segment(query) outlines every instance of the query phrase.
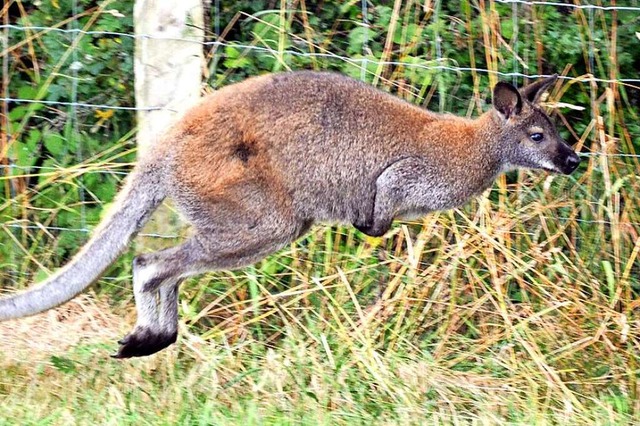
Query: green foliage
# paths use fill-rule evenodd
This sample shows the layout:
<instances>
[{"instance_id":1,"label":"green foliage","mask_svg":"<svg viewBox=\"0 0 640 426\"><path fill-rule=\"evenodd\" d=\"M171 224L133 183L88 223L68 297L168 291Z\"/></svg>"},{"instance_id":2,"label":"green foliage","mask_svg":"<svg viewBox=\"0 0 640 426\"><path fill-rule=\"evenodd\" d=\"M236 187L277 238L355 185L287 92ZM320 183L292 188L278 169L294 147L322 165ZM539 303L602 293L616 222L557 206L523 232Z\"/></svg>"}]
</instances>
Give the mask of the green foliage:
<instances>
[{"instance_id":1,"label":"green foliage","mask_svg":"<svg viewBox=\"0 0 640 426\"><path fill-rule=\"evenodd\" d=\"M262 73L301 69L329 70L351 75L429 109L473 117L489 107L491 86L498 78L524 85L521 75L560 73L566 77L552 92L549 99L563 136L585 154L585 163L574 177L548 177L540 173L510 173L479 201L457 211L431 215L422 222L398 226L383 239L369 240L350 228L320 228L280 253L242 271L216 273L184 284L181 305L183 343L150 361L153 368L139 370L104 360L107 348L78 344L68 353L52 356L36 367L18 359L5 359L0 367L8 379L0 381L0 423L16 413L28 413L25 423L95 423L95 419L137 424L159 416L168 424L289 424L408 424L417 417L429 422L620 424L637 418L638 304L640 285L637 255L640 216L636 157L616 154L635 154L640 148L640 90L633 84L613 84L610 79L636 78L640 63L637 12L581 9L555 5L512 5L464 0L441 2L402 2L396 15L393 2L367 2L366 23L361 1L282 2L222 0L206 32L217 42L208 56L209 84L215 88ZM115 33L133 34L133 1L115 0L96 16L101 3L79 0L81 14L73 17L71 0L12 3L10 22L27 27L61 27L62 31L9 29L9 97L36 101L10 103L6 133L12 136L1 171L3 190L0 194L0 288L17 288L44 277L76 253L112 198L133 157L134 111L67 105L76 102L96 105L133 106L133 38ZM102 286L112 303L131 309L130 252L111 268ZM50 379L55 387L73 389L72 395L58 395L23 384ZM131 317L109 331L121 333ZM215 21L224 38L213 35Z\"/></svg>"},{"instance_id":2,"label":"green foliage","mask_svg":"<svg viewBox=\"0 0 640 426\"><path fill-rule=\"evenodd\" d=\"M95 220L102 208L100 202L111 199L120 180L108 170L115 165L92 165L93 174L71 173L68 168L92 157L98 162L106 148L114 145L135 126L132 112L100 108L96 109L32 102L10 104L9 129L12 139L8 153L10 162L16 168L2 169L5 178L0 203L3 207L0 221L18 242L9 240L0 246L0 257L13 260L12 270L21 274L29 273L31 267L15 258L21 244L29 246L36 257L46 257L46 242L55 235L54 256L57 262L62 262L75 252L85 237L78 229ZM16 9L11 17L16 25L42 27L53 26L67 18L70 23L62 27L69 32L41 31L34 37L32 32L13 29L9 33L9 44L14 60L10 62L10 83L8 89L10 97L38 101L71 103L75 102L115 106L134 106L132 69L134 40L130 37L80 33L73 30L132 34L131 2L112 1L108 11L98 15L86 13L73 20L71 13L71 1L22 2L25 14ZM31 223L70 229L47 234L18 227L17 218L27 219ZM121 143L121 148L108 152L116 162L133 161L132 155L116 156L127 146ZM0 277L1 284L13 281L13 272ZM57 170L59 186L49 186Z\"/></svg>"}]
</instances>

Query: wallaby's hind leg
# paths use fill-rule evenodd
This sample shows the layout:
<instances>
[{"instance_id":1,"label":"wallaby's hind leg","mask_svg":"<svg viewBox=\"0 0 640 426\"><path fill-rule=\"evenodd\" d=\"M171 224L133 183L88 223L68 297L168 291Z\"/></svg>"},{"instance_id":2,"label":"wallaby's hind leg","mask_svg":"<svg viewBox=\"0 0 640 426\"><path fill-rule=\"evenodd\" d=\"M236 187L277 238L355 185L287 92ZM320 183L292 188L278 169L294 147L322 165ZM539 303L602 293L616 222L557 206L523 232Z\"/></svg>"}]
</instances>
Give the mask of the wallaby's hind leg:
<instances>
[{"instance_id":1,"label":"wallaby's hind leg","mask_svg":"<svg viewBox=\"0 0 640 426\"><path fill-rule=\"evenodd\" d=\"M177 309L178 305L177 289L181 280L188 276L211 270L233 269L249 265L276 251L295 239L308 228L309 224L295 219L291 216L271 211L268 216L254 219L249 226L237 224L215 230L201 230L182 245L174 248L136 257L134 265L134 290L138 315L138 319L134 330L119 342L121 345L114 357L119 358L150 355L170 345L176 340L178 321ZM253 214L260 214L257 209Z\"/></svg>"},{"instance_id":2,"label":"wallaby's hind leg","mask_svg":"<svg viewBox=\"0 0 640 426\"><path fill-rule=\"evenodd\" d=\"M159 288L152 292L141 292L134 289L138 316L138 321L133 330L118 342L120 346L118 352L111 357L118 358L125 358L150 355L163 349L175 342L177 338L178 316L178 299L177 295L179 280L173 279L166 282Z\"/></svg>"},{"instance_id":3,"label":"wallaby's hind leg","mask_svg":"<svg viewBox=\"0 0 640 426\"><path fill-rule=\"evenodd\" d=\"M133 264L133 280L134 294L137 310L137 321L133 331L118 342L121 346L113 358L124 358L149 355L163 349L176 341L178 322L178 286L182 279L182 275L174 259L180 259L194 249L191 240L180 246L150 254L140 255L135 258ZM172 265L175 271L166 270L164 274L160 274L162 266L168 264ZM188 270L188 261L184 265Z\"/></svg>"}]
</instances>

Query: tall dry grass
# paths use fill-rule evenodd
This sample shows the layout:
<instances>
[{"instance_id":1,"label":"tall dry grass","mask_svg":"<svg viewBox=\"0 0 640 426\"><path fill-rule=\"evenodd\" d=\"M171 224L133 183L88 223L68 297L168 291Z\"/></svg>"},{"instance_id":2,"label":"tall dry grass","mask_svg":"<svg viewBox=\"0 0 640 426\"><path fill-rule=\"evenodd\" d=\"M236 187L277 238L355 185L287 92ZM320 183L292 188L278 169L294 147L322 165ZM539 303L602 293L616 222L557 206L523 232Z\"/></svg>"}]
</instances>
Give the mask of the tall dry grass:
<instances>
[{"instance_id":1,"label":"tall dry grass","mask_svg":"<svg viewBox=\"0 0 640 426\"><path fill-rule=\"evenodd\" d=\"M626 98L630 84L621 84L617 62L618 21L606 15L615 12L578 9L571 12L580 30L580 47L590 69L578 75L572 63L560 70L565 77L552 89L546 102L582 154L585 165L571 178L526 171L500 178L494 187L462 209L430 215L420 222L399 224L381 239L370 239L347 227L319 227L284 251L242 271L213 273L183 284L181 304L181 339L175 347L149 359L116 363L106 358L112 336L125 332L134 320L127 267L122 265L113 278L101 284L100 298L110 297L111 305L95 305L93 296L32 320L0 325L0 419L57 424L106 423L301 424L633 424L639 417L638 378L639 344L637 255L640 248L637 165L633 143L638 142L637 111ZM522 25L520 39L534 40L537 50L518 53L517 38L504 39L505 8L496 2L479 0L448 19L459 20L470 35L459 47L468 51L471 85L466 109L470 116L482 110L488 87L497 81L510 53L523 71L542 68L545 58L545 6L519 9L523 19L531 19L535 25ZM397 0L378 63L356 62L366 79L411 100L445 110L456 92L438 72L422 84L407 84L405 61L415 53L419 39L444 30L430 27L436 13L444 14L437 2L407 3ZM293 41L305 44L309 52L331 53L332 41L309 22L308 2L278 3L278 21L262 21L278 30L278 48L273 54L284 69L296 66L285 47ZM31 200L47 187L64 182L74 185L81 174L114 169L111 152L77 166L58 170L39 184L4 202L1 212L27 224ZM29 237L15 243L22 250L15 255L30 274L19 279L22 286L35 271L55 263L55 256L34 245L56 241L45 229L22 229ZM412 23L421 30L392 44L395 28L407 28ZM589 98L589 104L562 106L573 90ZM212 75L218 85L234 79L237 68ZM223 32L223 37L247 18L240 13ZM606 44L595 46L593 28L605 34ZM50 339L60 342L59 347L33 350ZM576 107L589 119L575 125ZM310 67L323 67L322 57L312 57ZM3 179L11 182L25 177L14 174ZM472 31L478 15L482 31ZM267 43L256 36L254 46ZM69 340L54 338L67 332Z\"/></svg>"}]
</instances>

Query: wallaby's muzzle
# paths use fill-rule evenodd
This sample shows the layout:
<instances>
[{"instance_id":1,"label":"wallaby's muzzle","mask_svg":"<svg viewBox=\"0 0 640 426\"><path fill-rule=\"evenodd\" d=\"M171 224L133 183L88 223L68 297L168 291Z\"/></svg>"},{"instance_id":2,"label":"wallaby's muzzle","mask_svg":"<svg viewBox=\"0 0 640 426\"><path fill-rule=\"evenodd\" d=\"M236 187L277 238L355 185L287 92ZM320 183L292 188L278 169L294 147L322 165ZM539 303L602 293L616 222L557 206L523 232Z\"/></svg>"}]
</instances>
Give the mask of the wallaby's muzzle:
<instances>
[{"instance_id":1,"label":"wallaby's muzzle","mask_svg":"<svg viewBox=\"0 0 640 426\"><path fill-rule=\"evenodd\" d=\"M555 163L561 173L568 175L572 173L576 170L580 163L580 157L566 144L560 145L559 154L556 158Z\"/></svg>"}]
</instances>

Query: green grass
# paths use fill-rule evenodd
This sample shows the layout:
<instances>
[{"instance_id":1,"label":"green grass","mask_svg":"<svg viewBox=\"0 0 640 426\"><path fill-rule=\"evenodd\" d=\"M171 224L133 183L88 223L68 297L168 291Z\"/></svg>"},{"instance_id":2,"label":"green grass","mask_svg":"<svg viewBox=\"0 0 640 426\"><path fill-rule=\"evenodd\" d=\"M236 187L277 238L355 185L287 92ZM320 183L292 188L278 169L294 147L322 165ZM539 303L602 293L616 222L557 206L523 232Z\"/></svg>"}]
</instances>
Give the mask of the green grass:
<instances>
[{"instance_id":1,"label":"green grass","mask_svg":"<svg viewBox=\"0 0 640 426\"><path fill-rule=\"evenodd\" d=\"M624 315L606 306L611 302L595 298L570 277L580 275L568 269L564 255L540 249L539 258L526 260L500 252L499 235L513 235L518 222L496 220L494 211L481 209L477 223L493 219L491 236L484 226L458 228L453 221L464 212L431 216L422 227L398 226L385 240L366 240L352 231L319 229L290 249L244 272L212 274L183 285L181 338L177 345L147 360L116 361L109 358L118 336L125 333L133 320L132 303L95 306L93 295L48 314L29 319L20 329L9 323L1 327L0 419L20 419L26 424L382 424L499 424L630 424L637 410L635 394L638 331L635 325L625 330ZM511 281L522 280L518 303L508 296ZM496 286L487 286L492 267L496 268ZM460 240L443 238L453 229L460 233ZM427 265L420 265L423 258L435 259Z\"/></svg>"},{"instance_id":2,"label":"green grass","mask_svg":"<svg viewBox=\"0 0 640 426\"><path fill-rule=\"evenodd\" d=\"M106 357L111 345L93 342L80 342L56 355L46 356L21 353L19 358L4 355L0 362L4 376L0 384L1 399L0 418L13 424L86 424L455 424L495 424L501 422L528 424L550 423L569 424L630 424L629 408L622 396L604 392L593 400L574 393L551 389L533 360L510 360L518 351L503 345L493 354L480 352L469 362L447 363L417 349L390 350L374 349L363 339L338 333L310 335L294 327L274 346L248 336L240 342L206 342L184 330L178 346L148 359L119 362ZM580 397L580 406L570 401L575 397ZM76 333L74 324L66 324Z\"/></svg>"}]
</instances>

